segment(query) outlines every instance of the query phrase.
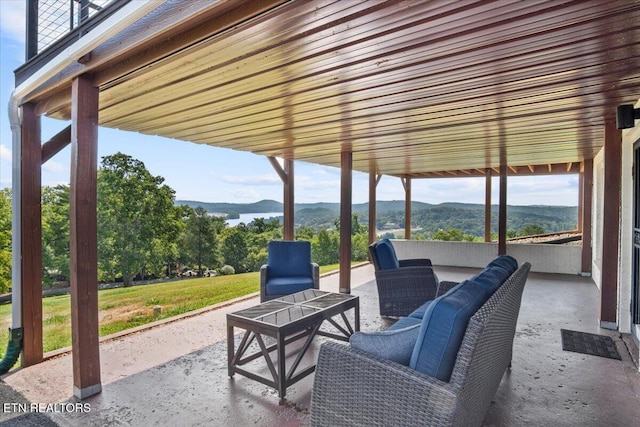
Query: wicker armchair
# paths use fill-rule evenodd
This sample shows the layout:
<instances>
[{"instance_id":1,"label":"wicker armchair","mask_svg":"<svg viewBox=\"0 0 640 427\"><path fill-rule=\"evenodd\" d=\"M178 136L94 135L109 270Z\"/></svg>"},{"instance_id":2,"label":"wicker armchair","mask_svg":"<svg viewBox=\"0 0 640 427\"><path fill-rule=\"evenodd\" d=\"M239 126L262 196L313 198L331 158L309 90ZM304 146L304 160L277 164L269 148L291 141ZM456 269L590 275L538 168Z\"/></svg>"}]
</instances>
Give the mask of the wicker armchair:
<instances>
[{"instance_id":1,"label":"wicker armchair","mask_svg":"<svg viewBox=\"0 0 640 427\"><path fill-rule=\"evenodd\" d=\"M391 242L387 238L369 246L369 252L374 267L380 307L380 315L393 317L406 316L425 302L434 299L439 295L438 290L439 283L429 259L414 259L398 260ZM451 283L446 285L450 287Z\"/></svg>"},{"instance_id":2,"label":"wicker armchair","mask_svg":"<svg viewBox=\"0 0 640 427\"><path fill-rule=\"evenodd\" d=\"M510 366L513 344L523 289L530 267L530 263L525 263L485 302L471 318L460 346L449 382L442 381L405 366L335 342L325 342L321 346L315 373L310 412L312 426L480 426L506 369Z\"/></svg>"}]
</instances>

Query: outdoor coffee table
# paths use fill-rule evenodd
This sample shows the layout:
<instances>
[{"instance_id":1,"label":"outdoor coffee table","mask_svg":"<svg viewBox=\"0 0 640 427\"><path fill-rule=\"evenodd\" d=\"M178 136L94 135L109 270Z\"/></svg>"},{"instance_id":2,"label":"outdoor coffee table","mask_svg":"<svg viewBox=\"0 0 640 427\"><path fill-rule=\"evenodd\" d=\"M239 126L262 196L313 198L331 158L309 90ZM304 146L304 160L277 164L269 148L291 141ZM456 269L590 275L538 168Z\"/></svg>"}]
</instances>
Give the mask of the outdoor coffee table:
<instances>
[{"instance_id":1,"label":"outdoor coffee table","mask_svg":"<svg viewBox=\"0 0 640 427\"><path fill-rule=\"evenodd\" d=\"M230 377L238 373L276 389L281 400L285 396L286 388L315 371L315 364L296 372L315 335L321 335L340 340L347 341L353 332L359 330L359 297L346 294L334 293L312 289L269 301L251 308L227 314L228 371ZM272 378L259 375L241 367L241 366L261 357L265 359ZM287 373L285 352L287 344L307 337ZM234 328L244 329L245 332L237 349L235 349ZM319 329L325 320L335 327L340 334ZM247 351L254 340L258 342L259 350L247 355ZM344 313L354 308L354 323L353 327ZM267 347L264 338L268 336L276 339L276 343ZM270 354L275 350L276 367ZM336 316L341 316L342 324L338 323Z\"/></svg>"}]
</instances>

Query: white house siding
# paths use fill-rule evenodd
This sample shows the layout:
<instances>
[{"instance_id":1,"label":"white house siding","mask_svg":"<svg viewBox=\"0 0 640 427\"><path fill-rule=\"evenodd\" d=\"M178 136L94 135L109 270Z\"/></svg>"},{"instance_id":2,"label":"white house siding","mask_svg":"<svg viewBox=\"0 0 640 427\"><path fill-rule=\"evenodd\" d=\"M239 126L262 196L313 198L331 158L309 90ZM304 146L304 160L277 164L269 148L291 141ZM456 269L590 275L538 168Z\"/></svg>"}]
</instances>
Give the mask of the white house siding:
<instances>
[{"instance_id":1,"label":"white house siding","mask_svg":"<svg viewBox=\"0 0 640 427\"><path fill-rule=\"evenodd\" d=\"M633 149L635 142L640 140L640 121L636 120L636 127L623 131L622 154L622 177L621 224L620 257L618 275L619 291L618 298L619 302L618 307L619 330L624 333L631 333L631 316L630 307L632 295L632 239L633 217L633 199L634 195L633 180ZM636 107L640 106L640 100L636 105Z\"/></svg>"},{"instance_id":2,"label":"white house siding","mask_svg":"<svg viewBox=\"0 0 640 427\"><path fill-rule=\"evenodd\" d=\"M633 196L634 192L633 183L633 144L640 139L640 122L636 121L636 127L622 131L622 159L620 229L620 240L618 266L618 306L617 320L619 331L623 333L631 333L630 305L632 292L632 242ZM596 285L601 289L602 241L602 219L604 192L604 148L595 156L593 164L594 169L593 208L592 212L593 226L592 276ZM636 106L640 105L640 100Z\"/></svg>"}]
</instances>

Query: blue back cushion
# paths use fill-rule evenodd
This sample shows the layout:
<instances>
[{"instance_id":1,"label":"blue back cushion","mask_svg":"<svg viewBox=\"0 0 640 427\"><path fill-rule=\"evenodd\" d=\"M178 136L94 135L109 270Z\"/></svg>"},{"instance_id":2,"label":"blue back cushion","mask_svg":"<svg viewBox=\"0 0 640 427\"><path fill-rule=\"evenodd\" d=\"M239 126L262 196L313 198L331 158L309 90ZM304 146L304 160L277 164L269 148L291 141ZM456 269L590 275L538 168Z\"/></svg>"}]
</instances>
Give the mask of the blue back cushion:
<instances>
[{"instance_id":1,"label":"blue back cushion","mask_svg":"<svg viewBox=\"0 0 640 427\"><path fill-rule=\"evenodd\" d=\"M489 294L490 297L493 293L511 274L517 270L518 265L515 259L506 255L502 255L491 262L482 271L471 278L474 281L485 287Z\"/></svg>"},{"instance_id":2,"label":"blue back cushion","mask_svg":"<svg viewBox=\"0 0 640 427\"><path fill-rule=\"evenodd\" d=\"M311 251L310 242L306 241L270 241L268 247L268 277L311 276Z\"/></svg>"},{"instance_id":3,"label":"blue back cushion","mask_svg":"<svg viewBox=\"0 0 640 427\"><path fill-rule=\"evenodd\" d=\"M508 255L501 255L495 259L488 264L487 267L498 266L510 272L510 275L517 270L518 264L516 260L512 257Z\"/></svg>"},{"instance_id":4,"label":"blue back cushion","mask_svg":"<svg viewBox=\"0 0 640 427\"><path fill-rule=\"evenodd\" d=\"M381 239L375 247L376 253L380 267L380 269L385 270L392 269L396 269L400 267L395 251L391 242L389 239Z\"/></svg>"},{"instance_id":5,"label":"blue back cushion","mask_svg":"<svg viewBox=\"0 0 640 427\"><path fill-rule=\"evenodd\" d=\"M444 381L449 381L454 366L457 353L465 333L469 320L478 309L489 297L485 287L471 280L467 280L461 283L442 296L433 301L426 310L411 358L409 366L413 369Z\"/></svg>"},{"instance_id":6,"label":"blue back cushion","mask_svg":"<svg viewBox=\"0 0 640 427\"><path fill-rule=\"evenodd\" d=\"M389 329L382 331L365 333L363 332L356 332L352 334L349 340L351 347L376 355L379 357L399 363L408 366L420 327L420 323L415 323L404 328L398 329Z\"/></svg>"}]
</instances>

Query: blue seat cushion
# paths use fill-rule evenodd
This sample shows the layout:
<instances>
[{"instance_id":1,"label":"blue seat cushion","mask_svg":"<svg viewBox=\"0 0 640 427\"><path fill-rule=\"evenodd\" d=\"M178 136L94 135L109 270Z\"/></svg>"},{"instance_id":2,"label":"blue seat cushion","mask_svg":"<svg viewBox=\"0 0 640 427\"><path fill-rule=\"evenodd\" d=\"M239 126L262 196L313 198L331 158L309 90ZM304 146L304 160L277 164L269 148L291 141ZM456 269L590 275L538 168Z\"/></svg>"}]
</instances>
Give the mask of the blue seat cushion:
<instances>
[{"instance_id":1,"label":"blue seat cushion","mask_svg":"<svg viewBox=\"0 0 640 427\"><path fill-rule=\"evenodd\" d=\"M280 277L268 279L266 283L266 293L270 295L277 295L290 294L313 288L314 284L312 278L307 276L295 276L291 277Z\"/></svg>"},{"instance_id":2,"label":"blue seat cushion","mask_svg":"<svg viewBox=\"0 0 640 427\"><path fill-rule=\"evenodd\" d=\"M395 362L408 366L420 328L420 323L412 324L414 325L399 329L387 330L376 332L356 332L352 334L349 341L352 348L358 349Z\"/></svg>"},{"instance_id":3,"label":"blue seat cushion","mask_svg":"<svg viewBox=\"0 0 640 427\"><path fill-rule=\"evenodd\" d=\"M312 276L311 255L311 249L310 242L306 241L271 241L268 245L268 277L281 277Z\"/></svg>"},{"instance_id":4,"label":"blue seat cushion","mask_svg":"<svg viewBox=\"0 0 640 427\"><path fill-rule=\"evenodd\" d=\"M381 239L375 247L376 254L380 268L381 270L396 269L400 268L400 265L391 241L388 239Z\"/></svg>"},{"instance_id":5,"label":"blue seat cushion","mask_svg":"<svg viewBox=\"0 0 640 427\"><path fill-rule=\"evenodd\" d=\"M411 326L416 325L420 325L421 323L421 319L417 319L412 317L402 317L397 321L386 329L387 330L391 330L402 329Z\"/></svg>"},{"instance_id":6,"label":"blue seat cushion","mask_svg":"<svg viewBox=\"0 0 640 427\"><path fill-rule=\"evenodd\" d=\"M469 320L478 309L489 298L485 287L471 280L466 280L429 304L424 316L411 358L409 367L441 380L448 382L452 372L459 348L465 333Z\"/></svg>"}]
</instances>

